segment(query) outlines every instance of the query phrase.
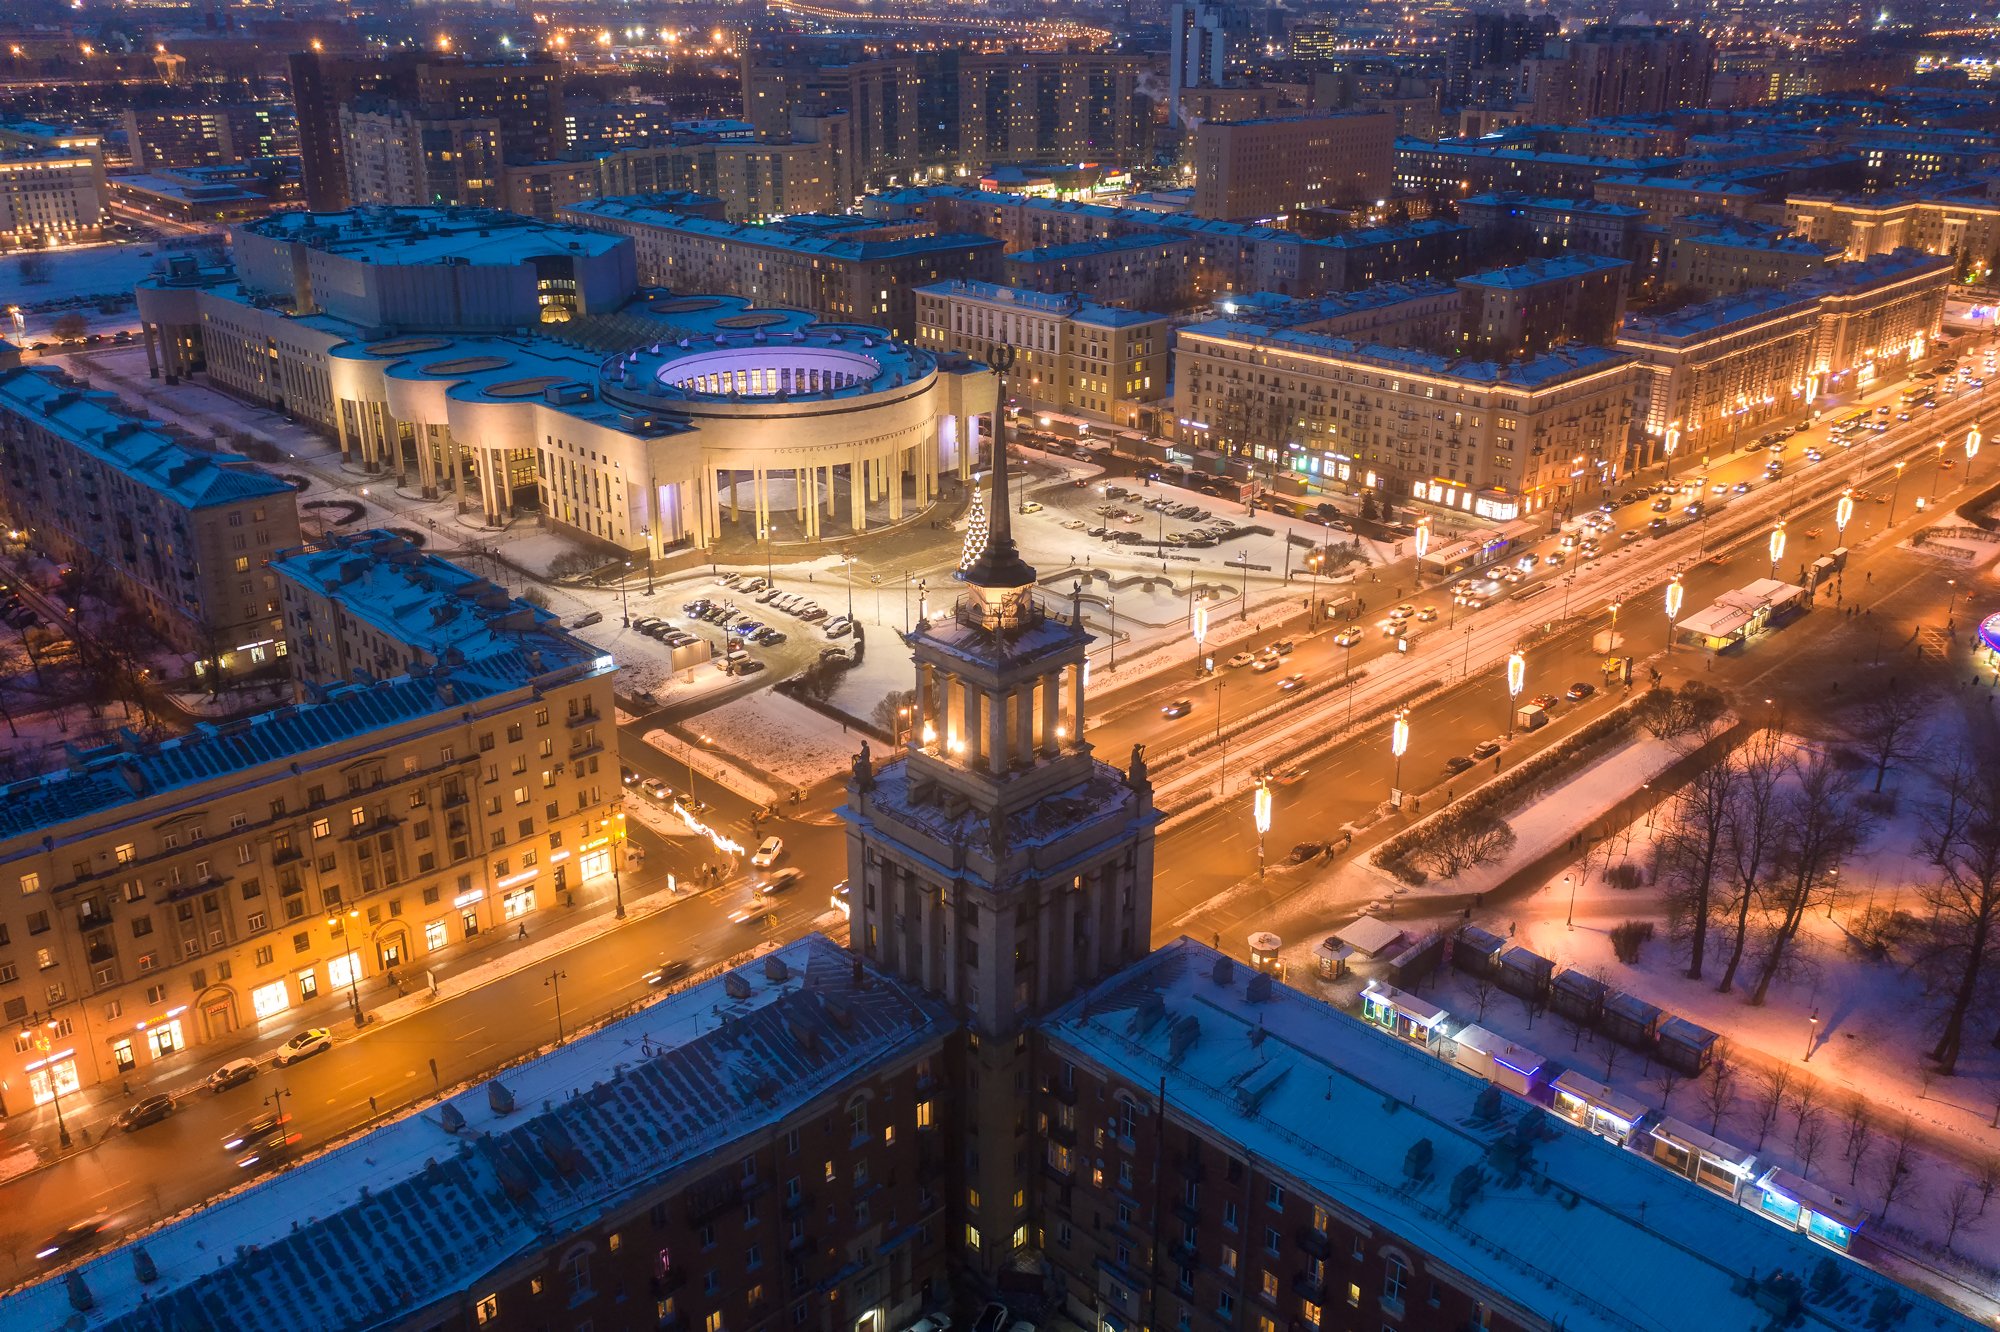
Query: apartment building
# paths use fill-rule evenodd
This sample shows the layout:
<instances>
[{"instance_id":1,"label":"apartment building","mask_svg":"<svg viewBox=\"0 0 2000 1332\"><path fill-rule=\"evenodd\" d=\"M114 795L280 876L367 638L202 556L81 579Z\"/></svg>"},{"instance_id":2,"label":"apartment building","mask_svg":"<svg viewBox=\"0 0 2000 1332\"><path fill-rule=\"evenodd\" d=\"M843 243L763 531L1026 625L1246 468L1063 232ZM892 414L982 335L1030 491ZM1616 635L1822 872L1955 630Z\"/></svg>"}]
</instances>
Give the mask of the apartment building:
<instances>
[{"instance_id":1,"label":"apartment building","mask_svg":"<svg viewBox=\"0 0 2000 1332\"><path fill-rule=\"evenodd\" d=\"M1177 330L1174 412L1184 443L1288 468L1306 485L1356 493L1368 491L1495 520L1509 520L1558 503L1623 471L1636 381L1631 357L1599 347L1571 347L1504 364L1225 320L1191 325Z\"/></svg>"},{"instance_id":2,"label":"apartment building","mask_svg":"<svg viewBox=\"0 0 2000 1332\"><path fill-rule=\"evenodd\" d=\"M1506 357L1536 354L1568 342L1608 344L1623 313L1629 264L1621 259L1581 253L1468 275L1455 284L1461 299L1460 324L1461 345L1476 354Z\"/></svg>"},{"instance_id":3,"label":"apartment building","mask_svg":"<svg viewBox=\"0 0 2000 1332\"><path fill-rule=\"evenodd\" d=\"M1191 212L1199 217L1259 221L1281 220L1312 207L1384 198L1389 192L1393 167L1395 119L1386 113L1334 112L1198 123L1193 131L1192 158L1195 165L1195 194Z\"/></svg>"},{"instance_id":4,"label":"apartment building","mask_svg":"<svg viewBox=\"0 0 2000 1332\"><path fill-rule=\"evenodd\" d=\"M1640 409L1647 438L1660 442L1670 427L1683 431L1684 447L1698 444L1707 452L1766 421L1797 417L1817 395L1862 387L1921 356L1940 331L1953 264L1950 258L1903 248L1862 262L1832 264L1815 276L1780 288L1753 288L1666 314L1628 316L1615 345L1637 357L1645 368Z\"/></svg>"},{"instance_id":5,"label":"apartment building","mask_svg":"<svg viewBox=\"0 0 2000 1332\"><path fill-rule=\"evenodd\" d=\"M1969 189L1926 194L1896 193L1871 196L1828 194L1794 194L1785 199L1786 226L1804 240L1839 248L1845 259L1860 260L1905 247L1952 258L1960 281L1975 285L1990 283L2000 270L2000 198Z\"/></svg>"},{"instance_id":6,"label":"apartment building","mask_svg":"<svg viewBox=\"0 0 2000 1332\"><path fill-rule=\"evenodd\" d=\"M816 228L795 221L766 226L736 225L685 216L641 197L600 200L564 209L562 220L632 239L641 283L685 291L717 291L740 295L761 304L790 306L829 318L879 326L901 339L913 335L916 287L951 278L991 279L1001 244L987 236L960 234L906 234L874 239L865 227Z\"/></svg>"},{"instance_id":7,"label":"apartment building","mask_svg":"<svg viewBox=\"0 0 2000 1332\"><path fill-rule=\"evenodd\" d=\"M1712 297L1729 295L1754 287L1782 287L1821 273L1841 258L1838 248L1793 236L1721 231L1676 237L1669 252L1666 282L1668 288L1693 289Z\"/></svg>"},{"instance_id":8,"label":"apartment building","mask_svg":"<svg viewBox=\"0 0 2000 1332\"><path fill-rule=\"evenodd\" d=\"M1458 219L1471 230L1474 254L1485 255L1498 250L1545 255L1581 251L1629 260L1638 258L1640 230L1647 217L1643 209L1582 198L1556 198L1512 191L1475 194L1460 201Z\"/></svg>"},{"instance_id":9,"label":"apartment building","mask_svg":"<svg viewBox=\"0 0 2000 1332\"><path fill-rule=\"evenodd\" d=\"M296 151L297 143L289 108L273 104L241 103L211 106L127 108L123 118L133 173L147 173L169 168L230 165L247 159L277 157Z\"/></svg>"},{"instance_id":10,"label":"apartment building","mask_svg":"<svg viewBox=\"0 0 2000 1332\"><path fill-rule=\"evenodd\" d=\"M107 205L101 160L82 150L50 146L46 148L0 148L0 247L33 247L67 244L96 237L101 231Z\"/></svg>"},{"instance_id":11,"label":"apartment building","mask_svg":"<svg viewBox=\"0 0 2000 1332\"><path fill-rule=\"evenodd\" d=\"M1186 236L1165 232L1141 232L1016 251L1001 256L1002 275L1008 285L1051 294L1086 293L1095 302L1134 309L1179 311L1192 301L1198 266L1195 244Z\"/></svg>"},{"instance_id":12,"label":"apartment building","mask_svg":"<svg viewBox=\"0 0 2000 1332\"><path fill-rule=\"evenodd\" d=\"M0 789L0 878L10 885L0 920L13 944L0 968L0 1011L10 1023L58 1023L58 1052L3 1051L9 1111L134 1071L200 1073L208 1049L329 1017L328 998L364 1014L384 972L421 965L477 935L557 907L567 894L609 877L620 852L609 660L582 642L540 627L517 634L509 650L435 668L326 687L302 683L299 703L161 742L127 740L77 754L70 767Z\"/></svg>"},{"instance_id":13,"label":"apartment building","mask_svg":"<svg viewBox=\"0 0 2000 1332\"><path fill-rule=\"evenodd\" d=\"M197 672L254 670L283 653L279 596L268 564L275 551L299 542L296 493L291 486L239 456L195 447L128 409L115 394L90 391L86 382L39 366L0 371L0 499L12 525L28 529L37 545L77 567L139 613L166 643L193 658Z\"/></svg>"},{"instance_id":14,"label":"apartment building","mask_svg":"<svg viewBox=\"0 0 2000 1332\"><path fill-rule=\"evenodd\" d=\"M935 352L960 352L980 360L998 344L1015 348L1018 357L1005 382L1014 404L1022 411L1055 410L1124 426L1137 425L1143 405L1163 397L1167 385L1169 325L1164 315L1109 306L1074 294L1059 294L959 279L920 288L916 292L916 345Z\"/></svg>"},{"instance_id":15,"label":"apartment building","mask_svg":"<svg viewBox=\"0 0 2000 1332\"><path fill-rule=\"evenodd\" d=\"M501 121L496 117L448 117L428 115L376 99L365 99L340 107L339 122L347 180L346 197L352 205L441 205L495 207L503 202Z\"/></svg>"}]
</instances>

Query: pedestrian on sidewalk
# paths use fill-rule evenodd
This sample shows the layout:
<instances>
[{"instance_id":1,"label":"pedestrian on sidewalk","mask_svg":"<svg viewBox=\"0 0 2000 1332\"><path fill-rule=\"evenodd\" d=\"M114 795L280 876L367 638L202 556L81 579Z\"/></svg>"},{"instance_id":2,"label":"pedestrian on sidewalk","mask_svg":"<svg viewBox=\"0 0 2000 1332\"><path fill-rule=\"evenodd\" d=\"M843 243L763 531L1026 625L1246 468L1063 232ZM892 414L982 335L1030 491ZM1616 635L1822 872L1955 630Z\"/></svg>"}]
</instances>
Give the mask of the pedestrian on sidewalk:
<instances>
[{"instance_id":1,"label":"pedestrian on sidewalk","mask_svg":"<svg viewBox=\"0 0 2000 1332\"><path fill-rule=\"evenodd\" d=\"M525 940L527 937L527 926L525 920L519 924L517 939Z\"/></svg>"}]
</instances>

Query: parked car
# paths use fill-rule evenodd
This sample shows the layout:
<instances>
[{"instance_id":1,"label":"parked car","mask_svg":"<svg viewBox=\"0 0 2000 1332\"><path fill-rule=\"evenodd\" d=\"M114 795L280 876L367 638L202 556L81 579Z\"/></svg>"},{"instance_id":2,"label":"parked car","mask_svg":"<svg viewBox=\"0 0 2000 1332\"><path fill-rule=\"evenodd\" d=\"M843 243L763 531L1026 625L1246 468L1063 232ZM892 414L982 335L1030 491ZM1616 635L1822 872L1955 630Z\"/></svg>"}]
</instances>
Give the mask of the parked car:
<instances>
[{"instance_id":1,"label":"parked car","mask_svg":"<svg viewBox=\"0 0 2000 1332\"><path fill-rule=\"evenodd\" d=\"M1011 1321L1011 1314L1005 1305L997 1301L990 1301L982 1309L971 1328L971 1332L1004 1332Z\"/></svg>"},{"instance_id":2,"label":"parked car","mask_svg":"<svg viewBox=\"0 0 2000 1332\"><path fill-rule=\"evenodd\" d=\"M275 1061L278 1066L285 1067L302 1060L332 1049L330 1030L323 1028L314 1028L298 1033L278 1050Z\"/></svg>"},{"instance_id":3,"label":"parked car","mask_svg":"<svg viewBox=\"0 0 2000 1332\"><path fill-rule=\"evenodd\" d=\"M1499 753L1502 747L1502 741L1490 739L1481 742L1474 746L1471 752L1473 758L1479 760L1490 758Z\"/></svg>"},{"instance_id":4,"label":"parked car","mask_svg":"<svg viewBox=\"0 0 2000 1332\"><path fill-rule=\"evenodd\" d=\"M1566 697L1571 701L1581 701L1594 695L1597 687L1587 682L1580 681L1572 684L1566 692Z\"/></svg>"},{"instance_id":5,"label":"parked car","mask_svg":"<svg viewBox=\"0 0 2000 1332\"><path fill-rule=\"evenodd\" d=\"M1253 654L1247 651L1238 651L1227 659L1226 664L1229 668L1236 669L1251 665L1255 660Z\"/></svg>"},{"instance_id":6,"label":"parked car","mask_svg":"<svg viewBox=\"0 0 2000 1332\"><path fill-rule=\"evenodd\" d=\"M1463 772L1474 766L1475 760L1462 755L1448 758L1442 766L1447 774L1455 775Z\"/></svg>"},{"instance_id":7,"label":"parked car","mask_svg":"<svg viewBox=\"0 0 2000 1332\"><path fill-rule=\"evenodd\" d=\"M128 1133L161 1121L170 1116L174 1110L174 1102L169 1095L157 1094L142 1098L119 1115L115 1122L120 1129Z\"/></svg>"},{"instance_id":8,"label":"parked car","mask_svg":"<svg viewBox=\"0 0 2000 1332\"><path fill-rule=\"evenodd\" d=\"M207 1086L212 1093L219 1093L252 1080L258 1071L258 1064L254 1059L242 1058L226 1062L211 1072L207 1080Z\"/></svg>"},{"instance_id":9,"label":"parked car","mask_svg":"<svg viewBox=\"0 0 2000 1332\"><path fill-rule=\"evenodd\" d=\"M591 611L580 617L571 624L571 629L578 629L592 626L602 622L603 616L601 612Z\"/></svg>"},{"instance_id":10,"label":"parked car","mask_svg":"<svg viewBox=\"0 0 2000 1332\"><path fill-rule=\"evenodd\" d=\"M753 867L762 869L772 867L783 854L783 842L781 838L774 836L765 838L752 858Z\"/></svg>"}]
</instances>

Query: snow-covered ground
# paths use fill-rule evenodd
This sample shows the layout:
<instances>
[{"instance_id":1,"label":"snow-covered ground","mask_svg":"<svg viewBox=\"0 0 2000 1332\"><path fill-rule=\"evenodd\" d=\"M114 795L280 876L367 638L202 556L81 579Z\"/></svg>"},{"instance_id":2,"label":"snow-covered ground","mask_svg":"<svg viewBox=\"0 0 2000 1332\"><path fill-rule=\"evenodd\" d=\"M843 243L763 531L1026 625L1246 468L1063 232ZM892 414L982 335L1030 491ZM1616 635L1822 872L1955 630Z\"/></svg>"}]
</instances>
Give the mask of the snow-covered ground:
<instances>
[{"instance_id":1,"label":"snow-covered ground","mask_svg":"<svg viewBox=\"0 0 2000 1332\"><path fill-rule=\"evenodd\" d=\"M864 737L837 721L781 694L770 692L723 705L702 713L697 723L703 736L722 752L747 759L782 786L806 788L826 778L846 772Z\"/></svg>"},{"instance_id":2,"label":"snow-covered ground","mask_svg":"<svg viewBox=\"0 0 2000 1332\"><path fill-rule=\"evenodd\" d=\"M1722 1088L1666 1074L1631 1050L1449 970L1421 991L1460 1020L1474 1021L1547 1057L1601 1080L1759 1154L1760 1166L1783 1165L1870 1210L1869 1234L1902 1258L1983 1293L2000 1281L2000 1215L1977 1192L1984 1181L2000 1182L2000 1053L1990 1042L1996 1020L1990 1005L1979 1008L1955 1077L1937 1078L1921 1055L1931 1046L1941 1005L1914 963L1928 909L1921 892L1940 872L1920 849L1922 803L1936 795L1931 778L1915 765L1889 773L1894 806L1839 872L1837 893L1805 916L1792 961L1777 974L1762 1005L1750 1005L1756 936L1731 994L1715 989L1733 938L1726 923L1713 931L1703 979L1688 979L1686 948L1674 935L1655 867L1655 845L1668 811L1640 818L1603 843L1642 872L1642 886L1620 890L1580 861L1564 867L1537 893L1474 915L1475 922L1568 968L1576 968L1722 1035L1731 1079ZM1556 830L1577 828L1615 810L1644 764L1605 784L1611 799L1580 782L1545 796ZM1625 920L1652 924L1656 934L1633 964L1618 961L1610 931ZM1902 938L1879 956L1856 942L1864 920L1901 914ZM1940 701L1920 748L1931 756L1962 722L1954 698ZM1903 1162L1906 1172L1885 1210L1899 1129L1907 1120L1915 1135ZM1287 957L1294 977L1312 976L1308 940ZM1328 988L1354 1003L1359 977ZM1564 876L1575 878L1574 925L1567 923L1572 901ZM1597 767L1636 763L1622 754ZM1962 1223L1946 1245L1954 1211Z\"/></svg>"}]
</instances>

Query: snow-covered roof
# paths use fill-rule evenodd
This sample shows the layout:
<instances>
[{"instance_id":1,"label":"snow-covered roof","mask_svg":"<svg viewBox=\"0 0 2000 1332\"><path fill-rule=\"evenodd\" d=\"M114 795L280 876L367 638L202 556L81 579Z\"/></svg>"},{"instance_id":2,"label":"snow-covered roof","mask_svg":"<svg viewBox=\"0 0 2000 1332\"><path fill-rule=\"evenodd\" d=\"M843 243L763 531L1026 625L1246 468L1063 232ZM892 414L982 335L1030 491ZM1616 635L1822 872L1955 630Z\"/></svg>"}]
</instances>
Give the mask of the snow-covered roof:
<instances>
[{"instance_id":1,"label":"snow-covered roof","mask_svg":"<svg viewBox=\"0 0 2000 1332\"><path fill-rule=\"evenodd\" d=\"M1161 1089L1172 1121L1199 1124L1330 1209L1358 1214L1543 1324L1577 1332L1633 1332L1765 1328L1773 1317L1761 1298L1774 1273L1800 1278L1800 1316L1787 1326L1807 1332L1964 1330L1976 1323L1540 1108L1522 1106L1539 1131L1512 1181L1491 1153L1520 1115L1482 1123L1473 1112L1485 1082L1322 1002L1235 964L1185 937L1118 974L1047 1020L1044 1034L1057 1051L1108 1070L1146 1100ZM1418 1141L1431 1145L1431 1170L1415 1180L1404 1169ZM1162 1003L1168 1020L1134 1021L1141 1007ZM1461 1207L1451 1201L1460 1177L1478 1184Z\"/></svg>"},{"instance_id":2,"label":"snow-covered roof","mask_svg":"<svg viewBox=\"0 0 2000 1332\"><path fill-rule=\"evenodd\" d=\"M1402 929L1372 916L1364 915L1337 932L1334 936L1365 955L1372 956L1382 953L1399 943L1406 935Z\"/></svg>"},{"instance_id":3,"label":"snow-covered roof","mask_svg":"<svg viewBox=\"0 0 2000 1332\"><path fill-rule=\"evenodd\" d=\"M706 1171L731 1156L727 1147L773 1125L872 1066L939 1039L951 1022L944 1010L869 969L821 935L811 935L762 959L680 992L498 1076L516 1108L499 1110L483 1085L450 1101L465 1123L448 1132L437 1108L409 1115L142 1238L158 1278L141 1283L130 1246L95 1257L78 1269L96 1308L74 1326L98 1332L160 1332L196 1328L309 1328L324 1332L394 1326L475 1287L484 1277L689 1168ZM65 1283L51 1280L0 1300L0 1327L50 1329L69 1326L73 1313Z\"/></svg>"}]
</instances>

